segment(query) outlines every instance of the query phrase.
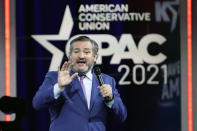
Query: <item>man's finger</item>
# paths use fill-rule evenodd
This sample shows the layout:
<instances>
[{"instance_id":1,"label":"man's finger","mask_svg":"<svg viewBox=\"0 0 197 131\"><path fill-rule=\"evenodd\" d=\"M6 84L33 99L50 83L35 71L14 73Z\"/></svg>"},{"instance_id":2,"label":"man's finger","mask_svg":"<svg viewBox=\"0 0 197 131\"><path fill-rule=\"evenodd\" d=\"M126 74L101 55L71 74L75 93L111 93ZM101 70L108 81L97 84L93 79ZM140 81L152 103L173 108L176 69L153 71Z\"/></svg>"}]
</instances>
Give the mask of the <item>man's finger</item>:
<instances>
[{"instance_id":1,"label":"man's finger","mask_svg":"<svg viewBox=\"0 0 197 131\"><path fill-rule=\"evenodd\" d=\"M64 71L67 67L68 64L66 60L62 66L61 71Z\"/></svg>"},{"instance_id":2,"label":"man's finger","mask_svg":"<svg viewBox=\"0 0 197 131\"><path fill-rule=\"evenodd\" d=\"M73 64L70 60L68 63L67 70L71 70L71 69L73 65Z\"/></svg>"},{"instance_id":3,"label":"man's finger","mask_svg":"<svg viewBox=\"0 0 197 131\"><path fill-rule=\"evenodd\" d=\"M74 79L78 74L79 73L74 73L71 77L71 79Z\"/></svg>"},{"instance_id":4,"label":"man's finger","mask_svg":"<svg viewBox=\"0 0 197 131\"><path fill-rule=\"evenodd\" d=\"M58 73L60 70L60 66L58 66Z\"/></svg>"}]
</instances>

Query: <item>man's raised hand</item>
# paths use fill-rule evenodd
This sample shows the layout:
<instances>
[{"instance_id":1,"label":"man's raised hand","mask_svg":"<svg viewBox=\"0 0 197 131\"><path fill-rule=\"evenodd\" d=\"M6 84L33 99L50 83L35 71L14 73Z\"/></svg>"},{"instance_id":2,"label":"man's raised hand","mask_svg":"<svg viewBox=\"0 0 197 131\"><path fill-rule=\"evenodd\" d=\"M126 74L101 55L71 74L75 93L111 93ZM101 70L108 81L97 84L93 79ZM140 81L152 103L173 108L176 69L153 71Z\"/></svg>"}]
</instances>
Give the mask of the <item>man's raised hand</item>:
<instances>
[{"instance_id":1,"label":"man's raised hand","mask_svg":"<svg viewBox=\"0 0 197 131\"><path fill-rule=\"evenodd\" d=\"M74 74L70 76L70 71L72 67L72 63L70 62L65 61L60 70L60 67L58 67L58 84L59 88L63 89L66 85L69 85L72 81L78 74L79 73L74 73Z\"/></svg>"}]
</instances>

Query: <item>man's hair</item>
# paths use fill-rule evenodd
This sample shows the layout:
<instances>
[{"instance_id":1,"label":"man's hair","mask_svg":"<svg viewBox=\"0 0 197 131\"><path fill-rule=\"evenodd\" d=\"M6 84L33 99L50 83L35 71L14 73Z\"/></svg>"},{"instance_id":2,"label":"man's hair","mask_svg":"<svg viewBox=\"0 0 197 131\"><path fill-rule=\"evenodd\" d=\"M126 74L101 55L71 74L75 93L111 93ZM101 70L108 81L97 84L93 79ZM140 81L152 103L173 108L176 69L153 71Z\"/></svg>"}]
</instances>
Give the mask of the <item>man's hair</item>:
<instances>
[{"instance_id":1,"label":"man's hair","mask_svg":"<svg viewBox=\"0 0 197 131\"><path fill-rule=\"evenodd\" d=\"M82 41L89 41L92 45L93 49L92 47L92 50L95 55L98 51L99 50L98 45L96 42L96 41L93 40L86 36L80 36L74 39L70 42L70 53L71 53L73 49L73 45L75 42Z\"/></svg>"}]
</instances>

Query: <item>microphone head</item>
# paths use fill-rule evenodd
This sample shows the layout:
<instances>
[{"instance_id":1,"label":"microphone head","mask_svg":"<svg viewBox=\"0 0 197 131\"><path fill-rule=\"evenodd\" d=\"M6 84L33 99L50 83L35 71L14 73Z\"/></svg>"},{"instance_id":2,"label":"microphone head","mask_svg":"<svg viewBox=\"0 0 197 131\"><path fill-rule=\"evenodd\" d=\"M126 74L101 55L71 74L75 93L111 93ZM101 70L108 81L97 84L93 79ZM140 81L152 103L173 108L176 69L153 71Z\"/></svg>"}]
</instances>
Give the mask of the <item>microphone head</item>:
<instances>
[{"instance_id":1,"label":"microphone head","mask_svg":"<svg viewBox=\"0 0 197 131\"><path fill-rule=\"evenodd\" d=\"M94 71L96 75L100 75L101 73L100 68L98 67L94 67Z\"/></svg>"}]
</instances>

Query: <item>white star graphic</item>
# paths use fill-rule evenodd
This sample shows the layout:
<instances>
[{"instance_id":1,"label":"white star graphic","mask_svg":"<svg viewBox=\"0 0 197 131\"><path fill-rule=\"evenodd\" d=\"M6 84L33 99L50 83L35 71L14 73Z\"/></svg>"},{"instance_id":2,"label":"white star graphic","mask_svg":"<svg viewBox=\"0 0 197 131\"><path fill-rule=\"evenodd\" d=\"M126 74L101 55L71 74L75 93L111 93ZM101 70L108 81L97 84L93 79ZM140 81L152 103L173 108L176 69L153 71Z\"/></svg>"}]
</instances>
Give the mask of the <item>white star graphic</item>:
<instances>
[{"instance_id":1,"label":"white star graphic","mask_svg":"<svg viewBox=\"0 0 197 131\"><path fill-rule=\"evenodd\" d=\"M33 40L34 39L42 46L47 50L52 53L52 57L49 69L49 71L55 71L57 70L59 65L60 65L64 55L64 52L60 50L49 42L51 40L68 40L70 36L72 29L73 25L73 21L69 7L70 6L66 6L66 7L63 18L62 22L60 27L59 34L41 35L32 35Z\"/></svg>"}]
</instances>

